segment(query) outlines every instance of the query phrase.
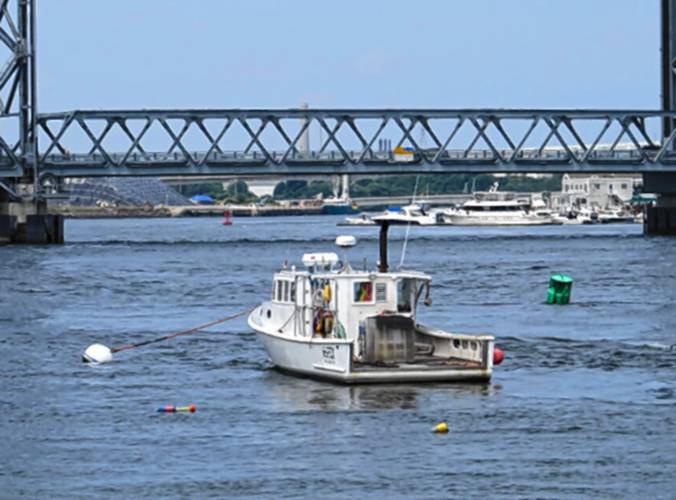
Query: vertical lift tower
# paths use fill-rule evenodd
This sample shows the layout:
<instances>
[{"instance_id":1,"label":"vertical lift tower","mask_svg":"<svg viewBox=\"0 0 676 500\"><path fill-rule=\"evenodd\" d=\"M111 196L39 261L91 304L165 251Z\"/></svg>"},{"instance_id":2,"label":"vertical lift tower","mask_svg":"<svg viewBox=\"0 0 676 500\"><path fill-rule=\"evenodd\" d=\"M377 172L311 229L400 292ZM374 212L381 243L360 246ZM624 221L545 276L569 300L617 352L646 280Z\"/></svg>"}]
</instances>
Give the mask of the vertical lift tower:
<instances>
[{"instance_id":1,"label":"vertical lift tower","mask_svg":"<svg viewBox=\"0 0 676 500\"><path fill-rule=\"evenodd\" d=\"M648 207L646 221L646 233L658 235L676 235L676 173L645 173L644 178L644 192L660 194L656 207ZM676 0L661 0L661 86L662 110L669 112L676 112ZM672 118L665 118L662 125L663 129L663 141L667 141L676 124L676 120ZM673 141L668 147L672 151L676 148Z\"/></svg>"}]
</instances>

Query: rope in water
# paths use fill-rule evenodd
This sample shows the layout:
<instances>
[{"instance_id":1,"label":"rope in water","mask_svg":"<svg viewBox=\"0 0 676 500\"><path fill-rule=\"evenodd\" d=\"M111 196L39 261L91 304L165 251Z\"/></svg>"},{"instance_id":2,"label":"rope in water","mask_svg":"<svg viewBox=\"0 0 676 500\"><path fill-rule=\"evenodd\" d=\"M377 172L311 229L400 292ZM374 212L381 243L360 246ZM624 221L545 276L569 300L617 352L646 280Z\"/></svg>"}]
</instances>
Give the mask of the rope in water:
<instances>
[{"instance_id":1,"label":"rope in water","mask_svg":"<svg viewBox=\"0 0 676 500\"><path fill-rule=\"evenodd\" d=\"M122 345L122 346L110 349L113 354L114 353L139 347L171 339L176 337L183 336L198 332L215 325L238 318L251 312L255 308L251 308L244 311L216 320L188 329L177 332L157 338L141 342Z\"/></svg>"}]
</instances>

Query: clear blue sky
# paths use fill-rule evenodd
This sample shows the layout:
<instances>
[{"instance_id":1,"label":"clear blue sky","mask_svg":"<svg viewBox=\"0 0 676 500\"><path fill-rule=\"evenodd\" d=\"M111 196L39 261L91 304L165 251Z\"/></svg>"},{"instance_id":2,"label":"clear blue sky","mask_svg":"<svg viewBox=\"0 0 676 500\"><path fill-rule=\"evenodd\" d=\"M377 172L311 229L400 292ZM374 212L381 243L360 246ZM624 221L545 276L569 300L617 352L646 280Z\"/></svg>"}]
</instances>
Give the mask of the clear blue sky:
<instances>
[{"instance_id":1,"label":"clear blue sky","mask_svg":"<svg viewBox=\"0 0 676 500\"><path fill-rule=\"evenodd\" d=\"M659 108L659 0L332 0L190 0L38 0L38 65L40 84L39 105L41 113L79 108L222 107L295 107L304 100L314 107L518 107Z\"/></svg>"}]
</instances>

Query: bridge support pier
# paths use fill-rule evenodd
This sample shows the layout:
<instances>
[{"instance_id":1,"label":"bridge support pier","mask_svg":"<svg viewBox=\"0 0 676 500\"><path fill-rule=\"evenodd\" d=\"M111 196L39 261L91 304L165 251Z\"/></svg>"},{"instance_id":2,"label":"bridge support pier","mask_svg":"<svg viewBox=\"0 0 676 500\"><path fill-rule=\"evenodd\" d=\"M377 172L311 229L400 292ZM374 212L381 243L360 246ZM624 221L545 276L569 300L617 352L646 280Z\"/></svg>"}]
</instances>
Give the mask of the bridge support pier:
<instances>
[{"instance_id":1,"label":"bridge support pier","mask_svg":"<svg viewBox=\"0 0 676 500\"><path fill-rule=\"evenodd\" d=\"M47 204L45 200L23 199L17 198L0 187L0 244L36 244L40 245L53 244L60 244L64 243L63 219L62 215L47 214Z\"/></svg>"},{"instance_id":2,"label":"bridge support pier","mask_svg":"<svg viewBox=\"0 0 676 500\"><path fill-rule=\"evenodd\" d=\"M647 208L644 221L644 233L650 235L676 235L676 174L670 173L663 174L644 174L644 191L658 194L659 196L656 206Z\"/></svg>"}]
</instances>

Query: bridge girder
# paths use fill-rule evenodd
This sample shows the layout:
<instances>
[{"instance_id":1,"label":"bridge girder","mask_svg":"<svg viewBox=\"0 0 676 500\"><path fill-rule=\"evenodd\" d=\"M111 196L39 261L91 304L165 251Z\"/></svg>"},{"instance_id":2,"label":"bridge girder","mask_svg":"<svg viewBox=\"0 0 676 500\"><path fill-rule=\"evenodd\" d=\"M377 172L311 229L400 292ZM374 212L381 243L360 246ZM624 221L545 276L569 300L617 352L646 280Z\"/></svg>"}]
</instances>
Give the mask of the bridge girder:
<instances>
[{"instance_id":1,"label":"bridge girder","mask_svg":"<svg viewBox=\"0 0 676 500\"><path fill-rule=\"evenodd\" d=\"M676 120L676 112L629 110L468 109L464 110L409 109L232 110L167 110L79 111L38 115L37 124L41 135L39 158L42 174L57 177L126 175L167 176L219 175L370 174L482 172L676 172L676 158L666 146L675 139L676 130L662 140L660 126L665 119ZM299 148L302 136L310 131L322 137L316 146L306 151ZM201 141L204 146L197 150L187 137L188 130ZM117 142L110 142L113 131L117 133ZM163 148L152 147L158 141L164 144Z\"/></svg>"}]
</instances>

